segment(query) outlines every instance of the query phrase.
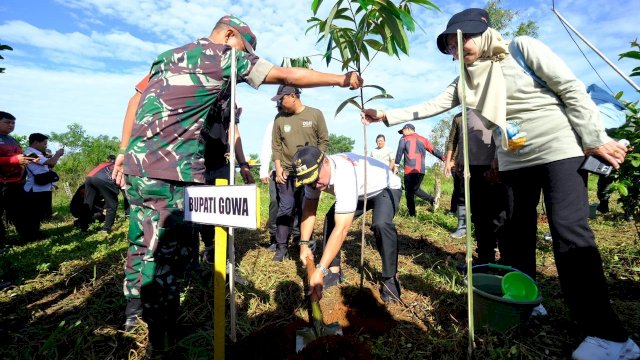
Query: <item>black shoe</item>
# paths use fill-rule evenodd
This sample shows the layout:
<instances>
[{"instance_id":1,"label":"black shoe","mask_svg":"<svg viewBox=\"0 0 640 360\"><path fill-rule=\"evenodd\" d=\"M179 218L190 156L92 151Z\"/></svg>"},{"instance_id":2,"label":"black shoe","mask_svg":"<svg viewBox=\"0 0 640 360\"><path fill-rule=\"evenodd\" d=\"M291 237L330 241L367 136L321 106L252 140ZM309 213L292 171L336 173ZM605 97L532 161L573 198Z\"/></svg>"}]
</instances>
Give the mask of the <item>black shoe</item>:
<instances>
[{"instance_id":1,"label":"black shoe","mask_svg":"<svg viewBox=\"0 0 640 360\"><path fill-rule=\"evenodd\" d=\"M609 205L608 201L600 201L599 205L597 207L597 211L598 211L603 214L605 214L609 212Z\"/></svg>"},{"instance_id":2,"label":"black shoe","mask_svg":"<svg viewBox=\"0 0 640 360\"><path fill-rule=\"evenodd\" d=\"M275 243L271 243L267 248L267 250L271 252L275 252L277 249L277 243L273 242Z\"/></svg>"},{"instance_id":3,"label":"black shoe","mask_svg":"<svg viewBox=\"0 0 640 360\"><path fill-rule=\"evenodd\" d=\"M11 281L5 280L0 280L0 291L4 290L4 289L9 287L13 285Z\"/></svg>"},{"instance_id":4,"label":"black shoe","mask_svg":"<svg viewBox=\"0 0 640 360\"><path fill-rule=\"evenodd\" d=\"M323 290L326 290L331 287L339 284L343 282L344 281L341 269L339 272L335 273L330 271L329 274L328 274L324 277Z\"/></svg>"},{"instance_id":5,"label":"black shoe","mask_svg":"<svg viewBox=\"0 0 640 360\"><path fill-rule=\"evenodd\" d=\"M390 303L392 302L397 303L401 302L400 297L401 290L399 281L395 276L389 278L383 279L380 290L381 299L386 303Z\"/></svg>"},{"instance_id":6,"label":"black shoe","mask_svg":"<svg viewBox=\"0 0 640 360\"><path fill-rule=\"evenodd\" d=\"M126 332L130 332L142 325L142 323L140 319L137 315L133 315L133 316L127 318L124 325L124 331Z\"/></svg>"},{"instance_id":7,"label":"black shoe","mask_svg":"<svg viewBox=\"0 0 640 360\"><path fill-rule=\"evenodd\" d=\"M133 330L137 327L141 325L142 305L140 299L134 299L128 299L125 310L125 316L126 318L124 326L124 330L128 332Z\"/></svg>"},{"instance_id":8,"label":"black shoe","mask_svg":"<svg viewBox=\"0 0 640 360\"><path fill-rule=\"evenodd\" d=\"M272 259L275 262L282 262L287 258L289 257L288 250L286 245L278 245L274 256Z\"/></svg>"}]
</instances>

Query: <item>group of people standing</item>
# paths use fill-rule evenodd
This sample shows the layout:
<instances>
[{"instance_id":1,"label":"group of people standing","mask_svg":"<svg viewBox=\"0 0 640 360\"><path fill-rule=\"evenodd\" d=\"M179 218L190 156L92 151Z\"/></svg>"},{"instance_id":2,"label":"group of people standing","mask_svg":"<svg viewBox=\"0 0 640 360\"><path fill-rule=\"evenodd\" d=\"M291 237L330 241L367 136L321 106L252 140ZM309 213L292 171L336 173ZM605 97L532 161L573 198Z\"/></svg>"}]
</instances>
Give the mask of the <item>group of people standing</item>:
<instances>
[{"instance_id":1,"label":"group of people standing","mask_svg":"<svg viewBox=\"0 0 640 360\"><path fill-rule=\"evenodd\" d=\"M404 155L406 195L419 194L424 168L413 163L416 147L425 149L441 159L453 159L436 152L428 142L414 134L415 128L409 123L402 128L401 154L388 163L350 153L327 155L327 130L321 112L301 103L300 88L320 86L362 87L363 81L355 72L342 75L327 74L305 69L276 67L254 54L258 40L246 23L230 15L220 19L209 36L158 55L144 84L132 98L125 119L120 155L115 160L113 178L125 188L131 204L130 226L124 289L129 309L138 306L148 327L149 353L161 353L174 340L180 288L178 281L197 244L183 239L192 239L193 225L183 222L184 187L207 183L207 159L221 153L207 154L203 132L212 132L222 139L231 119L224 121L224 104L229 98L231 48L237 49L237 79L256 88L262 84L281 84L275 96L278 112L271 128L271 146L275 163L273 175L261 170L261 180L274 182L278 208L272 228L276 263L288 257L288 240L294 221L291 214L299 214L300 232L298 242L302 264L314 260L312 235L321 191L335 196L335 202L325 217L322 254L310 281L311 289L320 298L324 287L341 281L340 248L354 219L371 208L373 216L371 227L382 259L381 298L385 301L400 301L401 287L397 275L398 248L397 233L393 219L398 210L401 193L401 179L393 172ZM416 106L386 111L367 109L362 112L363 123L383 122L388 126L431 117L460 105L462 96L466 96L472 127L484 128L475 144L487 153L470 161L474 182L471 221L484 224L495 211L482 212L493 200L480 189L494 188L491 179L499 176L505 192L506 242L500 248L500 260L535 277L536 207L542 190L547 208L559 277L566 303L587 337L572 355L577 359L634 359L640 357L640 350L629 336L610 304L600 256L587 220L586 173L579 169L585 153L597 154L617 168L624 159L627 149L606 136L594 107L583 87L560 58L539 41L522 36L513 41L534 71L548 83L543 88L511 58L508 43L489 25L489 16L483 9L468 9L452 17L445 31L436 38L440 50L465 64L466 79L455 79L440 96ZM495 260L494 244L481 245L482 233L494 230L477 225L479 254L486 261ZM458 59L456 29L464 32L463 59ZM466 81L467 93L463 94L459 82ZM183 66L185 56L196 66ZM494 142L496 158L488 156Z\"/></svg>"},{"instance_id":2,"label":"group of people standing","mask_svg":"<svg viewBox=\"0 0 640 360\"><path fill-rule=\"evenodd\" d=\"M0 110L0 175L1 179L0 200L0 215L6 215L0 222L0 246L7 246L5 221L11 223L15 226L19 239L17 243L24 244L45 237L40 228L42 221L52 216L52 188L56 185L57 178L42 175L50 172L64 153L63 147L52 154L47 148L48 142L48 137L40 133L31 133L28 138L28 146L24 151L18 141L10 135L15 129L16 118L9 113Z\"/></svg>"}]
</instances>

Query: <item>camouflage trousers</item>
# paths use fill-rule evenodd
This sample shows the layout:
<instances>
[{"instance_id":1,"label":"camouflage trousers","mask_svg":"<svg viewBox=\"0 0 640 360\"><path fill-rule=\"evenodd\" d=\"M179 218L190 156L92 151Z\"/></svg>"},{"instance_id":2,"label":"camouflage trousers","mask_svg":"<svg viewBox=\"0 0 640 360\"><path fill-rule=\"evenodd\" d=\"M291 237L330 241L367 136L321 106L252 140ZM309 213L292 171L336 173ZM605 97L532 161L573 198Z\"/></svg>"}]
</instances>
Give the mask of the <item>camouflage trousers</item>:
<instances>
[{"instance_id":1,"label":"camouflage trousers","mask_svg":"<svg viewBox=\"0 0 640 360\"><path fill-rule=\"evenodd\" d=\"M127 176L126 192L130 203L129 245L125 267L124 294L129 299L141 299L142 307L142 317L148 324L157 323L162 327L175 323L179 303L180 283L186 267L191 261L198 245L192 224L184 222L184 190L186 186L194 184L131 176Z\"/></svg>"}]
</instances>

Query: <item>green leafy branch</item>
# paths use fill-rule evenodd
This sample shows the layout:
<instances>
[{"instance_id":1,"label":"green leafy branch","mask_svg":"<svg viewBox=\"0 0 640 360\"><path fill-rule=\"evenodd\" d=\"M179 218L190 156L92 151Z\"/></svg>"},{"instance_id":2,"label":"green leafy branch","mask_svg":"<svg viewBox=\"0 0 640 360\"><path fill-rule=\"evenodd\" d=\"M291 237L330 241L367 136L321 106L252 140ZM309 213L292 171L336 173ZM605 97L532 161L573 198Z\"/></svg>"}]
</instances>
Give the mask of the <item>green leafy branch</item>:
<instances>
[{"instance_id":1,"label":"green leafy branch","mask_svg":"<svg viewBox=\"0 0 640 360\"><path fill-rule=\"evenodd\" d=\"M311 24L306 31L315 30L319 33L318 44L326 41L326 49L323 57L327 64L334 60L333 55L334 51L338 53L343 70L355 71L361 75L380 52L399 58L400 54L409 54L409 45L407 31L411 32L415 31L417 24L412 15L412 4L432 10L440 10L437 6L426 0L402 0L396 5L390 0L339 0L334 3L327 17L323 19L316 17L323 0L313 0L311 7L314 16L306 21ZM358 96L349 97L339 105L335 114L337 116L349 103L362 111L365 104L373 100L394 98L383 88L376 85L368 85L364 87L379 89L380 93L370 98L365 101L361 89L360 102L356 101ZM365 61L367 66L362 66Z\"/></svg>"}]
</instances>

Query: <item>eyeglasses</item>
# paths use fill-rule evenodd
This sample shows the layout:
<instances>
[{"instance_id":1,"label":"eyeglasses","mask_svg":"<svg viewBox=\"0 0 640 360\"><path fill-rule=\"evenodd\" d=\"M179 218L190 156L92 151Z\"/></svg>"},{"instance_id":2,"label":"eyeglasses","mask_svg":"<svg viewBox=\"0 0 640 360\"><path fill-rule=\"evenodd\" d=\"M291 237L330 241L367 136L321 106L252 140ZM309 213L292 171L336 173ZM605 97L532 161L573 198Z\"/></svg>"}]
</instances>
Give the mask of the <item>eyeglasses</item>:
<instances>
[{"instance_id":1,"label":"eyeglasses","mask_svg":"<svg viewBox=\"0 0 640 360\"><path fill-rule=\"evenodd\" d=\"M446 51L451 55L455 55L457 52L457 40L454 40L450 45L447 37L446 40ZM463 34L463 43L474 36L474 34Z\"/></svg>"}]
</instances>

